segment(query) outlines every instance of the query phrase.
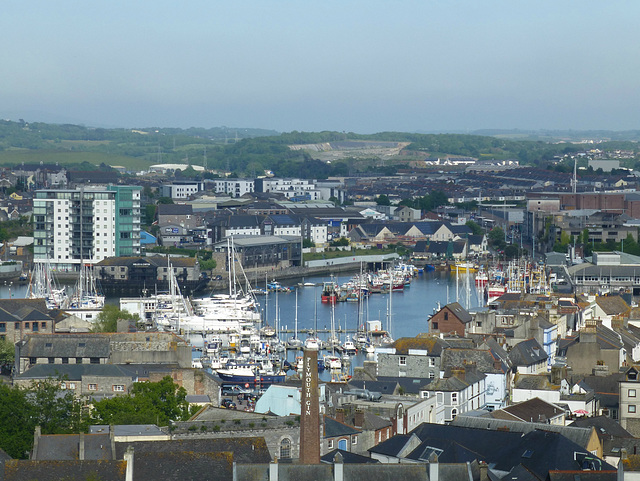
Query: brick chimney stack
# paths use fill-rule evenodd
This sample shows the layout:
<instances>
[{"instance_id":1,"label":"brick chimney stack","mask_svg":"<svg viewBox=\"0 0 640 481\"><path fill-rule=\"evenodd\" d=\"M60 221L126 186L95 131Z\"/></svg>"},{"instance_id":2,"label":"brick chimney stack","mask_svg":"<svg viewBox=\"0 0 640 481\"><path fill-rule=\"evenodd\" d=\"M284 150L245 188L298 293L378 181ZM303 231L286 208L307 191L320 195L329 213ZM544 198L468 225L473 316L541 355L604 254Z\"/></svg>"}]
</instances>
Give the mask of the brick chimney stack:
<instances>
[{"instance_id":1,"label":"brick chimney stack","mask_svg":"<svg viewBox=\"0 0 640 481\"><path fill-rule=\"evenodd\" d=\"M300 438L300 457L299 459L301 464L320 464L320 427L319 404L318 381L318 350L304 349L302 376L302 394Z\"/></svg>"},{"instance_id":2,"label":"brick chimney stack","mask_svg":"<svg viewBox=\"0 0 640 481\"><path fill-rule=\"evenodd\" d=\"M354 426L358 428L362 428L364 424L364 411L361 409L356 409L355 412L354 422Z\"/></svg>"}]
</instances>

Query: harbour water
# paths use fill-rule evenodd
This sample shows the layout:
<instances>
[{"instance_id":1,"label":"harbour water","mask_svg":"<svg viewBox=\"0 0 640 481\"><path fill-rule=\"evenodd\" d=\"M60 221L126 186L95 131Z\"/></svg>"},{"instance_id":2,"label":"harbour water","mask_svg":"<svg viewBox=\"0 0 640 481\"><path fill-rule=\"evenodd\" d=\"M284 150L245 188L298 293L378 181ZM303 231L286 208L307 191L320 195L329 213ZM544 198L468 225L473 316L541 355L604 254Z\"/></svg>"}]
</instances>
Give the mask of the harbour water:
<instances>
[{"instance_id":1,"label":"harbour water","mask_svg":"<svg viewBox=\"0 0 640 481\"><path fill-rule=\"evenodd\" d=\"M366 326L367 321L380 320L382 325L382 329L388 331L393 338L412 337L423 332L428 332L428 319L438 308L456 300L465 308L473 308L482 304L482 294L476 290L473 275L461 274L457 277L449 272L441 272L435 271L421 274L413 278L411 284L401 291L390 294L372 294L361 303L355 302L339 302L335 304L335 326L341 343L352 336L357 329ZM279 337L284 341L294 334L297 298L298 338L304 340L309 330L328 331L331 327L332 306L321 302L322 283L331 281L341 284L349 280L351 276L332 277L324 276L281 282L286 286L296 287L290 292L274 294L256 296L262 311L263 323L275 327L278 319L278 326L282 331ZM0 298L24 298L28 286L10 285L0 285ZM364 354L359 354L352 359L352 366L362 365ZM287 355L289 362L295 362L297 351L290 351ZM119 297L107 297L106 303L118 305ZM264 288L264 281L253 287ZM301 286L302 283L313 283L315 286ZM198 347L198 342L197 338L190 341ZM322 334L318 337L326 338L329 334Z\"/></svg>"}]
</instances>

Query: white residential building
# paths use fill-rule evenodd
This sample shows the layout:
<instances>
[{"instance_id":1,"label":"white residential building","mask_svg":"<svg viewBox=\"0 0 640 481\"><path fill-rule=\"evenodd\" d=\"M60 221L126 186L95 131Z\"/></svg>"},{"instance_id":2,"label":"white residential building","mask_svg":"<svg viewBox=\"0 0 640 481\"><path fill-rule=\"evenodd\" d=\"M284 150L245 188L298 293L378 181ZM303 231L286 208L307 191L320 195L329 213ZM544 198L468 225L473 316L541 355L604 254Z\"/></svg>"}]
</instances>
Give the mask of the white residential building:
<instances>
[{"instance_id":1,"label":"white residential building","mask_svg":"<svg viewBox=\"0 0 640 481\"><path fill-rule=\"evenodd\" d=\"M54 269L60 271L78 271L82 263L87 264L95 264L108 257L121 256L134 256L140 254L140 200L141 188L129 186L109 186L105 189L47 190L36 191L33 202L34 236L34 262L48 260Z\"/></svg>"},{"instance_id":2,"label":"white residential building","mask_svg":"<svg viewBox=\"0 0 640 481\"><path fill-rule=\"evenodd\" d=\"M169 197L173 199L185 199L195 194L204 190L204 183L200 181L176 181L171 184L163 185L161 189L161 193L163 197Z\"/></svg>"},{"instance_id":3,"label":"white residential building","mask_svg":"<svg viewBox=\"0 0 640 481\"><path fill-rule=\"evenodd\" d=\"M230 179L214 179L214 190L216 194L227 194L234 197L240 197L248 193L253 193L255 190L255 182L251 179L232 178Z\"/></svg>"}]
</instances>

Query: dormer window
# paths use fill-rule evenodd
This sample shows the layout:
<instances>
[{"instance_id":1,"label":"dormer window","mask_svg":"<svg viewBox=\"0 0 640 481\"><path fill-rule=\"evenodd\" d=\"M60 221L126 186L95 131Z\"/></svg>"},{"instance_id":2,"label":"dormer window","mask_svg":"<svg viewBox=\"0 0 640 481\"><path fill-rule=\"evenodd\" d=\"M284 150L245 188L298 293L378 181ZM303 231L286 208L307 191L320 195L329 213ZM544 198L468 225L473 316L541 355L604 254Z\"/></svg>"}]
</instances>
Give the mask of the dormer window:
<instances>
[{"instance_id":1,"label":"dormer window","mask_svg":"<svg viewBox=\"0 0 640 481\"><path fill-rule=\"evenodd\" d=\"M632 370L628 372L627 377L628 380L635 381L637 380L637 371L633 370Z\"/></svg>"}]
</instances>

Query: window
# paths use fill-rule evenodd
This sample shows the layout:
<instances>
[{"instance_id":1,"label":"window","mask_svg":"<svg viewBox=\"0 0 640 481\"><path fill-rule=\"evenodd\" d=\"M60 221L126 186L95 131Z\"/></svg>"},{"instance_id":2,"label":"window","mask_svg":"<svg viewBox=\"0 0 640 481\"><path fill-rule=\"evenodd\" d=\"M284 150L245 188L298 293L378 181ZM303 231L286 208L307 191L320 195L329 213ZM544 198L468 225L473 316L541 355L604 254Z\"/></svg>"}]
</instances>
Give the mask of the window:
<instances>
[{"instance_id":1,"label":"window","mask_svg":"<svg viewBox=\"0 0 640 481\"><path fill-rule=\"evenodd\" d=\"M25 329L29 329L30 326L29 325L30 323L29 322L25 322Z\"/></svg>"},{"instance_id":2,"label":"window","mask_svg":"<svg viewBox=\"0 0 640 481\"><path fill-rule=\"evenodd\" d=\"M429 357L429 367L435 367L435 358L431 357Z\"/></svg>"},{"instance_id":3,"label":"window","mask_svg":"<svg viewBox=\"0 0 640 481\"><path fill-rule=\"evenodd\" d=\"M33 332L38 332L39 330L39 326L37 322L33 322L32 324L32 328Z\"/></svg>"},{"instance_id":4,"label":"window","mask_svg":"<svg viewBox=\"0 0 640 481\"><path fill-rule=\"evenodd\" d=\"M458 393L454 393L456 392L452 393L451 394L451 400L452 404L457 404L458 402Z\"/></svg>"},{"instance_id":5,"label":"window","mask_svg":"<svg viewBox=\"0 0 640 481\"><path fill-rule=\"evenodd\" d=\"M91 391L97 391L97 384L88 384L88 390Z\"/></svg>"},{"instance_id":6,"label":"window","mask_svg":"<svg viewBox=\"0 0 640 481\"><path fill-rule=\"evenodd\" d=\"M445 321L448 320L448 312L444 312L444 319Z\"/></svg>"},{"instance_id":7,"label":"window","mask_svg":"<svg viewBox=\"0 0 640 481\"><path fill-rule=\"evenodd\" d=\"M16 330L20 330L20 322L15 322L14 325L14 329Z\"/></svg>"},{"instance_id":8,"label":"window","mask_svg":"<svg viewBox=\"0 0 640 481\"><path fill-rule=\"evenodd\" d=\"M112 387L112 391L117 392L124 392L124 385L113 385Z\"/></svg>"},{"instance_id":9,"label":"window","mask_svg":"<svg viewBox=\"0 0 640 481\"><path fill-rule=\"evenodd\" d=\"M55 360L55 358L53 357L49 357L48 359L48 363L50 364L54 364Z\"/></svg>"},{"instance_id":10,"label":"window","mask_svg":"<svg viewBox=\"0 0 640 481\"><path fill-rule=\"evenodd\" d=\"M631 397L636 397L636 389L629 389L628 392L628 396Z\"/></svg>"},{"instance_id":11,"label":"window","mask_svg":"<svg viewBox=\"0 0 640 481\"><path fill-rule=\"evenodd\" d=\"M430 372L429 375L429 379L434 379L435 377L435 376L434 372Z\"/></svg>"},{"instance_id":12,"label":"window","mask_svg":"<svg viewBox=\"0 0 640 481\"><path fill-rule=\"evenodd\" d=\"M432 329L434 330L438 330L438 322L432 322Z\"/></svg>"},{"instance_id":13,"label":"window","mask_svg":"<svg viewBox=\"0 0 640 481\"><path fill-rule=\"evenodd\" d=\"M352 435L351 441L352 445L356 445L358 440L357 435Z\"/></svg>"},{"instance_id":14,"label":"window","mask_svg":"<svg viewBox=\"0 0 640 481\"><path fill-rule=\"evenodd\" d=\"M68 364L69 362L69 358L67 357L63 357L62 360L62 364Z\"/></svg>"},{"instance_id":15,"label":"window","mask_svg":"<svg viewBox=\"0 0 640 481\"><path fill-rule=\"evenodd\" d=\"M453 419L456 415L457 417L457 409L455 408L453 408L451 412L451 416Z\"/></svg>"},{"instance_id":16,"label":"window","mask_svg":"<svg viewBox=\"0 0 640 481\"><path fill-rule=\"evenodd\" d=\"M283 459L287 459L291 458L291 440L287 438L283 438L280 444L280 458Z\"/></svg>"},{"instance_id":17,"label":"window","mask_svg":"<svg viewBox=\"0 0 640 481\"><path fill-rule=\"evenodd\" d=\"M334 444L333 440L328 440L328 449L333 449Z\"/></svg>"},{"instance_id":18,"label":"window","mask_svg":"<svg viewBox=\"0 0 640 481\"><path fill-rule=\"evenodd\" d=\"M82 364L83 362L83 358L79 357L77 357L76 360L76 364Z\"/></svg>"},{"instance_id":19,"label":"window","mask_svg":"<svg viewBox=\"0 0 640 481\"><path fill-rule=\"evenodd\" d=\"M407 357L405 356L400 356L399 361L399 365L402 366L406 366L407 364Z\"/></svg>"},{"instance_id":20,"label":"window","mask_svg":"<svg viewBox=\"0 0 640 481\"><path fill-rule=\"evenodd\" d=\"M636 405L629 405L628 408L628 412L631 413L636 413Z\"/></svg>"},{"instance_id":21,"label":"window","mask_svg":"<svg viewBox=\"0 0 640 481\"><path fill-rule=\"evenodd\" d=\"M6 332L6 323L0 323L0 332Z\"/></svg>"},{"instance_id":22,"label":"window","mask_svg":"<svg viewBox=\"0 0 640 481\"><path fill-rule=\"evenodd\" d=\"M46 328L46 324L48 323L44 322L41 322L41 329L45 330Z\"/></svg>"},{"instance_id":23,"label":"window","mask_svg":"<svg viewBox=\"0 0 640 481\"><path fill-rule=\"evenodd\" d=\"M100 364L100 359L97 357L91 357L90 360L90 364Z\"/></svg>"}]
</instances>

